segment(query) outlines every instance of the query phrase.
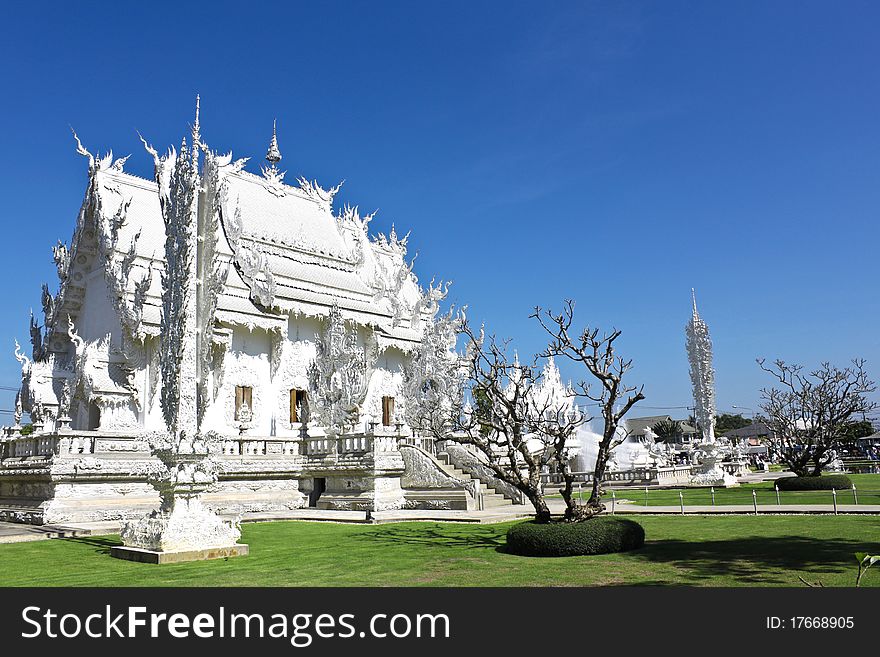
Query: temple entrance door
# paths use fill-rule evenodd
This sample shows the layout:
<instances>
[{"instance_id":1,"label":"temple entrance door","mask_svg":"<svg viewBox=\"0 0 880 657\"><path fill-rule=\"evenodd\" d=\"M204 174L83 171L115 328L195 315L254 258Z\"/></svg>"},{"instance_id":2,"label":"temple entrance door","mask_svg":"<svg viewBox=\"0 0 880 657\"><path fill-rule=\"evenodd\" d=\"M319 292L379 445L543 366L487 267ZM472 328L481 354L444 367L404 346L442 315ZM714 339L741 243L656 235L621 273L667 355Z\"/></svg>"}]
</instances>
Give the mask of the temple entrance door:
<instances>
[{"instance_id":1,"label":"temple entrance door","mask_svg":"<svg viewBox=\"0 0 880 657\"><path fill-rule=\"evenodd\" d=\"M326 489L326 478L322 477L315 477L313 480L312 490L309 496L309 507L317 507L317 501Z\"/></svg>"}]
</instances>

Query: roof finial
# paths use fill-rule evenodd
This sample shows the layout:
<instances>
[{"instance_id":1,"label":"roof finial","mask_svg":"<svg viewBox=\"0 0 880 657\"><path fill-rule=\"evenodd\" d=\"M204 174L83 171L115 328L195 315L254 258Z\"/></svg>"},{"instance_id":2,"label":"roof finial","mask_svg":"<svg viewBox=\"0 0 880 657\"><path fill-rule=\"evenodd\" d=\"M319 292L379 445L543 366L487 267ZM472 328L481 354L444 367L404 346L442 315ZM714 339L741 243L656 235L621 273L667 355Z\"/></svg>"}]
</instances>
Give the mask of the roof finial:
<instances>
[{"instance_id":1,"label":"roof finial","mask_svg":"<svg viewBox=\"0 0 880 657\"><path fill-rule=\"evenodd\" d=\"M197 93L196 102L195 118L192 130L193 146L197 147L201 144L200 137L200 123L199 119L200 107L200 97Z\"/></svg>"},{"instance_id":2,"label":"roof finial","mask_svg":"<svg viewBox=\"0 0 880 657\"><path fill-rule=\"evenodd\" d=\"M698 314L696 301L695 296L695 291L693 287L692 289L692 293L693 311L694 317Z\"/></svg>"},{"instance_id":3,"label":"roof finial","mask_svg":"<svg viewBox=\"0 0 880 657\"><path fill-rule=\"evenodd\" d=\"M282 158L282 156L278 146L276 127L276 120L273 118L273 134L266 157L266 160L270 162L274 167Z\"/></svg>"}]
</instances>

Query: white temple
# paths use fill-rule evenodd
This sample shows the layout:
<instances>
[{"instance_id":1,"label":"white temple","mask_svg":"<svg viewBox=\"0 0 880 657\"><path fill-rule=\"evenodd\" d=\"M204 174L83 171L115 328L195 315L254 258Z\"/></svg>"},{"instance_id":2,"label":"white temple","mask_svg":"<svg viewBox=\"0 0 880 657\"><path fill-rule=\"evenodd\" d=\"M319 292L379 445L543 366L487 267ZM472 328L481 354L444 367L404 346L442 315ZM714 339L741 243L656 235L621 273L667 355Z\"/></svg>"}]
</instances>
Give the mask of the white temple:
<instances>
[{"instance_id":1,"label":"white temple","mask_svg":"<svg viewBox=\"0 0 880 657\"><path fill-rule=\"evenodd\" d=\"M203 499L216 511L234 513L315 506L328 509L473 508L483 499L478 482L459 480L434 457L433 446L411 436L405 421L404 371L415 355L438 346L422 339L436 329L444 285L421 287L406 258L407 237L367 235L370 218L347 206L334 213L333 200L340 186L327 189L303 178L289 185L278 166L282 156L274 131L261 176L243 170L246 161L212 151L202 138L197 108L191 139L162 157L144 140L155 165L155 181L125 173L126 158L95 157L77 139L77 151L88 160L88 185L70 243L52 247L60 285L56 293L42 287L43 323L31 316L31 358L15 344L23 375L15 426L7 428L0 447L0 518L36 523L134 517L158 506L158 496L141 474L151 457L139 437L154 431L219 434L223 441L219 482ZM34 433L21 436L20 412L30 412Z\"/></svg>"}]
</instances>

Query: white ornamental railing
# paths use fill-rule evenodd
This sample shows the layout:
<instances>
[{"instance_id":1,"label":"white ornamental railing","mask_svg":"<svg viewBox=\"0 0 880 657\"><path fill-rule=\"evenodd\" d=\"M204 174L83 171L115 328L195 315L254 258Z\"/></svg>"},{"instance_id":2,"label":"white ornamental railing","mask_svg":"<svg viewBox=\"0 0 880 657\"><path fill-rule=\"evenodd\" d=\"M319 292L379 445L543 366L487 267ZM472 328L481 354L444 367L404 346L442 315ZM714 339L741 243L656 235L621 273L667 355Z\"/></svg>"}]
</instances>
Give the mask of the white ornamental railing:
<instances>
[{"instance_id":1,"label":"white ornamental railing","mask_svg":"<svg viewBox=\"0 0 880 657\"><path fill-rule=\"evenodd\" d=\"M400 442L403 444L409 445L417 447L430 454L436 455L436 445L437 441L433 437L410 436L409 437L401 438Z\"/></svg>"},{"instance_id":2,"label":"white ornamental railing","mask_svg":"<svg viewBox=\"0 0 880 657\"><path fill-rule=\"evenodd\" d=\"M400 442L412 440L395 433L382 434L354 434L339 436L324 436L304 438L284 437L241 436L225 438L222 443L221 453L227 456L250 457L268 456L283 457L340 455L357 455L372 452L385 452L398 451ZM24 436L7 436L0 438L0 459L64 456L103 453L150 453L138 436L96 431L77 431L73 432L39 434ZM417 438L411 442L433 453L433 443L431 439Z\"/></svg>"}]
</instances>

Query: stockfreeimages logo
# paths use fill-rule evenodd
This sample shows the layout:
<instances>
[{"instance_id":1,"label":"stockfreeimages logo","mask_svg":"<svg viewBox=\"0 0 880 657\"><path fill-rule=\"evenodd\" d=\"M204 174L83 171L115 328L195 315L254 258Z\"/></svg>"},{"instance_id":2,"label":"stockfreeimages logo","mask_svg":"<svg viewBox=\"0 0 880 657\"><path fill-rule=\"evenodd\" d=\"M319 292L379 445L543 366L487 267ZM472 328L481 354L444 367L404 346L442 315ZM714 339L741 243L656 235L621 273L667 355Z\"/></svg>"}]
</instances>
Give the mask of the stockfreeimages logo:
<instances>
[{"instance_id":1,"label":"stockfreeimages logo","mask_svg":"<svg viewBox=\"0 0 880 657\"><path fill-rule=\"evenodd\" d=\"M107 604L103 611L86 615L75 613L58 614L51 609L34 606L24 607L21 616L26 628L20 633L23 639L49 638L54 639L90 638L95 639L118 638L129 639L170 637L178 640L192 637L208 639L239 638L267 638L288 640L293 647L309 647L315 639L411 638L450 639L450 622L447 614L373 614L359 631L356 614L323 614L301 613L296 614L230 613L222 606L214 613L200 613L192 615L184 613L154 613L141 606L131 606L122 611L115 611Z\"/></svg>"}]
</instances>

